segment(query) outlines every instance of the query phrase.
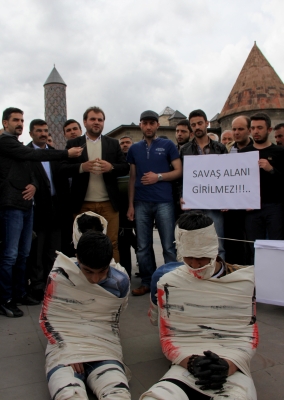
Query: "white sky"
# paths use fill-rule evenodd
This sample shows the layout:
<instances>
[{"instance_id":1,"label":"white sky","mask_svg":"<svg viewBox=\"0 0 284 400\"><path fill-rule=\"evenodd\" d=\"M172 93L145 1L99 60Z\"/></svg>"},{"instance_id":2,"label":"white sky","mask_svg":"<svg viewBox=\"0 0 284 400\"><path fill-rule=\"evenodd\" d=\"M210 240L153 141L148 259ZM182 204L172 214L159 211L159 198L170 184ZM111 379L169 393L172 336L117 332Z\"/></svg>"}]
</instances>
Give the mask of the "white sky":
<instances>
[{"instance_id":1,"label":"white sky","mask_svg":"<svg viewBox=\"0 0 284 400\"><path fill-rule=\"evenodd\" d=\"M284 79L284 26L283 22L284 0L102 0L0 0L1 12L1 29L0 52L1 56L0 79L0 112L11 106L22 108L25 113L24 143L29 141L28 126L33 118L44 118L44 92L43 85L51 71L54 63L67 85L67 116L81 122L83 113L90 105L100 106L107 113L104 134L122 124L138 123L141 112L149 108L159 112L168 106L187 115L192 109L203 108L210 119L221 110L236 79L255 41L281 78Z\"/></svg>"}]
</instances>

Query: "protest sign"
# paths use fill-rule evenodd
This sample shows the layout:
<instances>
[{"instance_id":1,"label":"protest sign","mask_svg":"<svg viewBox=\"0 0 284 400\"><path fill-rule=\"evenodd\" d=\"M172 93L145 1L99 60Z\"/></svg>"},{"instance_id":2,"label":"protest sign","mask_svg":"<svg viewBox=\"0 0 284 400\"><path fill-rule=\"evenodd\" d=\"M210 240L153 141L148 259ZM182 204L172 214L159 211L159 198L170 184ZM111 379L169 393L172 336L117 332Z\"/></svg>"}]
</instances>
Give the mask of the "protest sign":
<instances>
[{"instance_id":1,"label":"protest sign","mask_svg":"<svg viewBox=\"0 0 284 400\"><path fill-rule=\"evenodd\" d=\"M219 155L213 154L208 155L184 156L183 183L183 199L185 203L182 209L260 209L260 193L259 170L258 162L259 156L259 152L249 152L245 153L225 154Z\"/></svg>"}]
</instances>

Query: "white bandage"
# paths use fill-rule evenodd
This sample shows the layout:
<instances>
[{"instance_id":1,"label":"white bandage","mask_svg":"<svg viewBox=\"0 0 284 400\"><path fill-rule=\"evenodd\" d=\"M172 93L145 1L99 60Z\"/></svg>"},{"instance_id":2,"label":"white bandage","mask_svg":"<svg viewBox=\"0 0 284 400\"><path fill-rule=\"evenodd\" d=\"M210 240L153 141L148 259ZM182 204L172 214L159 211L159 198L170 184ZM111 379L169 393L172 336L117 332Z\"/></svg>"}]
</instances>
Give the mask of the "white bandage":
<instances>
[{"instance_id":1,"label":"white bandage","mask_svg":"<svg viewBox=\"0 0 284 400\"><path fill-rule=\"evenodd\" d=\"M127 378L123 370L120 366L115 363L111 364L106 364L101 366L97 368L92 372L90 374L87 379L87 383L88 385L99 400L101 399L120 400L131 400ZM116 386L122 383L124 387L118 387Z\"/></svg>"},{"instance_id":2,"label":"white bandage","mask_svg":"<svg viewBox=\"0 0 284 400\"><path fill-rule=\"evenodd\" d=\"M148 391L141 395L140 399L138 400L150 400L154 399L159 400L171 400L175 399L182 400L188 400L188 397L186 393L178 386L171 382L167 381L160 381L152 386Z\"/></svg>"},{"instance_id":3,"label":"white bandage","mask_svg":"<svg viewBox=\"0 0 284 400\"><path fill-rule=\"evenodd\" d=\"M48 387L50 392L51 398L55 400L77 399L83 400L87 400L88 398L85 388L85 386L82 380L74 376L74 372L71 366L66 366L59 369L52 374L50 378L48 383Z\"/></svg>"},{"instance_id":4,"label":"white bandage","mask_svg":"<svg viewBox=\"0 0 284 400\"><path fill-rule=\"evenodd\" d=\"M99 218L101 223L103 226L103 233L106 234L107 228L108 223L106 219L100 215L90 211L88 211L78 215L77 216L74 221L73 226L73 240L74 248L77 249L77 245L79 240L82 235L83 234L79 231L78 226L77 220L83 215L85 214L91 216Z\"/></svg>"},{"instance_id":5,"label":"white bandage","mask_svg":"<svg viewBox=\"0 0 284 400\"><path fill-rule=\"evenodd\" d=\"M179 254L183 257L191 257L198 258L207 257L211 259L217 258L218 250L218 239L215 228L213 222L211 225L205 228L188 231L189 230L180 229L177 224L175 231L175 236L176 246Z\"/></svg>"}]
</instances>

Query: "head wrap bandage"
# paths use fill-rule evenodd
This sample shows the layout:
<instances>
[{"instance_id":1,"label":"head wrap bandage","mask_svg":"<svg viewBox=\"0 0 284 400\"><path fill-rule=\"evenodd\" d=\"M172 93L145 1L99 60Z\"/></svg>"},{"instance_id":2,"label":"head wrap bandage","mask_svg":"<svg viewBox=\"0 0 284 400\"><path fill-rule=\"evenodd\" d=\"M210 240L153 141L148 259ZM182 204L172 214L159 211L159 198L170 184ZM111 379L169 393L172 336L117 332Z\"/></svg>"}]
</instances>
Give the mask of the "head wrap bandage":
<instances>
[{"instance_id":1,"label":"head wrap bandage","mask_svg":"<svg viewBox=\"0 0 284 400\"><path fill-rule=\"evenodd\" d=\"M73 240L74 248L77 249L77 245L79 240L82 235L82 232L79 231L78 226L77 220L83 215L85 214L91 216L99 218L100 221L103 227L103 233L106 234L107 228L108 223L106 219L100 215L90 211L88 211L77 215L77 216L74 221L73 226Z\"/></svg>"},{"instance_id":2,"label":"head wrap bandage","mask_svg":"<svg viewBox=\"0 0 284 400\"><path fill-rule=\"evenodd\" d=\"M211 259L215 258L218 253L218 239L213 222L211 225L205 228L188 231L189 230L180 229L177 224L175 230L175 234L176 246L180 255L183 257L191 257L198 258L207 257Z\"/></svg>"}]
</instances>

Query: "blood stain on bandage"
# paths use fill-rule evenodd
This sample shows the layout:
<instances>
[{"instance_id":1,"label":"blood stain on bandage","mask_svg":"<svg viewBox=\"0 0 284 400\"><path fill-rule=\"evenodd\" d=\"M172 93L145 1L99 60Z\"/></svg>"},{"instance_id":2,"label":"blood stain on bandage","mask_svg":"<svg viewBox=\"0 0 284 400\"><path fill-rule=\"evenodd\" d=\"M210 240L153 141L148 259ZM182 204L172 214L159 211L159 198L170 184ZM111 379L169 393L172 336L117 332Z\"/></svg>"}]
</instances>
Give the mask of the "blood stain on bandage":
<instances>
[{"instance_id":1,"label":"blood stain on bandage","mask_svg":"<svg viewBox=\"0 0 284 400\"><path fill-rule=\"evenodd\" d=\"M178 347L173 345L171 337L172 332L170 328L164 318L160 315L160 334L162 350L168 359L173 360L179 356L179 349ZM164 302L163 300L163 296L165 293L165 291L159 288L157 293L158 299L158 303L161 310L165 308Z\"/></svg>"},{"instance_id":2,"label":"blood stain on bandage","mask_svg":"<svg viewBox=\"0 0 284 400\"><path fill-rule=\"evenodd\" d=\"M252 348L255 349L257 348L259 341L259 334L258 327L257 323L255 323L253 329L253 335Z\"/></svg>"},{"instance_id":3,"label":"blood stain on bandage","mask_svg":"<svg viewBox=\"0 0 284 400\"><path fill-rule=\"evenodd\" d=\"M63 342L63 340L59 332L55 331L53 327L48 320L47 316L49 305L53 296L54 292L55 292L56 282L49 277L47 283L44 299L40 316L40 325L42 329L44 334L47 338L50 344L55 344L59 342Z\"/></svg>"}]
</instances>

